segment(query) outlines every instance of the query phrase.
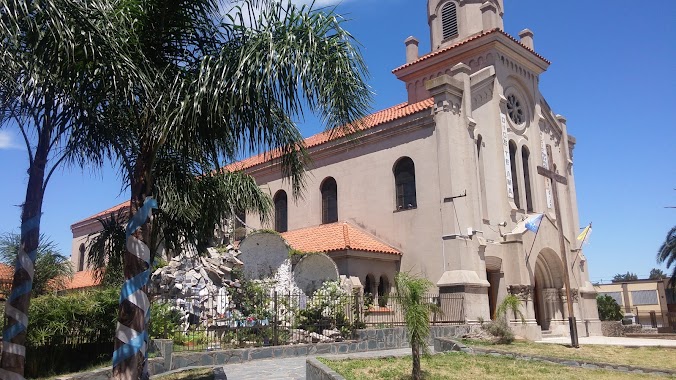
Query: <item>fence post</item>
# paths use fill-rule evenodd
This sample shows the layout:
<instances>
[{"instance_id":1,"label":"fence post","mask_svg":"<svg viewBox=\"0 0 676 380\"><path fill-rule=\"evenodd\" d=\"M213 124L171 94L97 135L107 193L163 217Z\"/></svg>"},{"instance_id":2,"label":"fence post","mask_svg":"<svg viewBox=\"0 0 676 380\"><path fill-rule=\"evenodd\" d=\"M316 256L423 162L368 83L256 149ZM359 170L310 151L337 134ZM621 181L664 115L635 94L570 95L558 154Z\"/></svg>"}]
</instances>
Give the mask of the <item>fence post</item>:
<instances>
[{"instance_id":1,"label":"fence post","mask_svg":"<svg viewBox=\"0 0 676 380\"><path fill-rule=\"evenodd\" d=\"M273 346L277 346L278 344L278 294L276 290L274 291L273 302L274 311L273 326Z\"/></svg>"}]
</instances>

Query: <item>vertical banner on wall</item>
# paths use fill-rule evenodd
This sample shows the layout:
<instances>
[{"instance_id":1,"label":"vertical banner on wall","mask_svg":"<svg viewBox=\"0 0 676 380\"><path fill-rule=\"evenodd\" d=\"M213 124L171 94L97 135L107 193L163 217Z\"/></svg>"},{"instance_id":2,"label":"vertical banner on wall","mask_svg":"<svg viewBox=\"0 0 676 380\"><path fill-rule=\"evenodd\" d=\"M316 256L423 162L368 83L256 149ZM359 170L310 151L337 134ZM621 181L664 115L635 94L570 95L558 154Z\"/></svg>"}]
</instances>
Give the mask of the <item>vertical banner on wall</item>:
<instances>
[{"instance_id":1,"label":"vertical banner on wall","mask_svg":"<svg viewBox=\"0 0 676 380\"><path fill-rule=\"evenodd\" d=\"M550 169L549 164L549 158L547 152L544 133L540 132L541 144L542 166L547 169ZM551 184L551 179L545 178L546 197L548 209L553 209L553 200Z\"/></svg>"},{"instance_id":2,"label":"vertical banner on wall","mask_svg":"<svg viewBox=\"0 0 676 380\"><path fill-rule=\"evenodd\" d=\"M501 112L500 117L502 132L502 138L504 158L505 170L507 186L507 194L510 199L514 199L513 182L511 168L511 162L509 150L509 144L506 115Z\"/></svg>"}]
</instances>

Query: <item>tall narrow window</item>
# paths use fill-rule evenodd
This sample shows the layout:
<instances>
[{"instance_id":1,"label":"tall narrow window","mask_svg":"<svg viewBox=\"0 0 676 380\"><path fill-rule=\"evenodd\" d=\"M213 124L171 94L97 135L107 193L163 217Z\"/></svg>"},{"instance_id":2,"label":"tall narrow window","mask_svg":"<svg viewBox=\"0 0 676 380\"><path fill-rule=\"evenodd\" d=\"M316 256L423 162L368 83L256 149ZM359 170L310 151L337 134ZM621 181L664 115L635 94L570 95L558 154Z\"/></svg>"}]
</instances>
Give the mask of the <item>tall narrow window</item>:
<instances>
[{"instance_id":1,"label":"tall narrow window","mask_svg":"<svg viewBox=\"0 0 676 380\"><path fill-rule=\"evenodd\" d=\"M485 221L489 219L488 213L486 189L485 177L484 158L483 159L484 153L482 147L483 143L483 139L481 135L478 135L477 140L477 162L479 174L479 183L481 199L482 213L482 217Z\"/></svg>"},{"instance_id":2,"label":"tall narrow window","mask_svg":"<svg viewBox=\"0 0 676 380\"><path fill-rule=\"evenodd\" d=\"M285 232L288 230L287 199L287 195L285 191L279 190L275 195L273 200L275 209L275 231L280 232Z\"/></svg>"},{"instance_id":3,"label":"tall narrow window","mask_svg":"<svg viewBox=\"0 0 676 380\"><path fill-rule=\"evenodd\" d=\"M443 40L456 36L458 33L458 27L457 16L456 3L450 2L443 6L441 13L442 15Z\"/></svg>"},{"instance_id":4,"label":"tall narrow window","mask_svg":"<svg viewBox=\"0 0 676 380\"><path fill-rule=\"evenodd\" d=\"M337 222L338 220L337 195L337 184L334 178L328 177L323 181L320 189L322 196L322 224Z\"/></svg>"},{"instance_id":5,"label":"tall narrow window","mask_svg":"<svg viewBox=\"0 0 676 380\"><path fill-rule=\"evenodd\" d=\"M513 186L514 198L514 202L518 210L521 208L520 201L519 189L517 173L517 165L516 161L517 155L517 148L515 143L510 140L509 145L509 151L510 155L511 173Z\"/></svg>"},{"instance_id":6,"label":"tall narrow window","mask_svg":"<svg viewBox=\"0 0 676 380\"><path fill-rule=\"evenodd\" d=\"M410 157L402 157L395 165L394 170L396 197L396 206L398 210L413 208L417 207L415 173L415 168L414 163Z\"/></svg>"},{"instance_id":7,"label":"tall narrow window","mask_svg":"<svg viewBox=\"0 0 676 380\"><path fill-rule=\"evenodd\" d=\"M84 270L85 252L86 249L84 244L80 244L79 249L79 256L78 271L82 271Z\"/></svg>"},{"instance_id":8,"label":"tall narrow window","mask_svg":"<svg viewBox=\"0 0 676 380\"><path fill-rule=\"evenodd\" d=\"M531 185L530 177L529 160L530 154L528 149L525 145L522 148L522 159L524 178L525 192L527 211L532 213L534 210L532 198Z\"/></svg>"}]
</instances>

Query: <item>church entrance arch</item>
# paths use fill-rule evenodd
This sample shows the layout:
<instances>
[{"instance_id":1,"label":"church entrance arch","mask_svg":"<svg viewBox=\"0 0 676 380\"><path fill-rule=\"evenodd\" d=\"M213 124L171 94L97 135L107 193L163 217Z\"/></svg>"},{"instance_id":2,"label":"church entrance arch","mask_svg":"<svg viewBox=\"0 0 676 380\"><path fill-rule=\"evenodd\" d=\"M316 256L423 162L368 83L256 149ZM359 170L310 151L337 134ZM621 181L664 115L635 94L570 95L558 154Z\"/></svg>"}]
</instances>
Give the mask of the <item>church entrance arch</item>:
<instances>
[{"instance_id":1,"label":"church entrance arch","mask_svg":"<svg viewBox=\"0 0 676 380\"><path fill-rule=\"evenodd\" d=\"M543 249L539 254L535 264L534 277L534 307L535 315L538 325L544 330L549 330L553 321L560 321L564 320L563 311L563 304L561 296L561 292L563 288L563 268L562 263L556 252L550 249Z\"/></svg>"}]
</instances>

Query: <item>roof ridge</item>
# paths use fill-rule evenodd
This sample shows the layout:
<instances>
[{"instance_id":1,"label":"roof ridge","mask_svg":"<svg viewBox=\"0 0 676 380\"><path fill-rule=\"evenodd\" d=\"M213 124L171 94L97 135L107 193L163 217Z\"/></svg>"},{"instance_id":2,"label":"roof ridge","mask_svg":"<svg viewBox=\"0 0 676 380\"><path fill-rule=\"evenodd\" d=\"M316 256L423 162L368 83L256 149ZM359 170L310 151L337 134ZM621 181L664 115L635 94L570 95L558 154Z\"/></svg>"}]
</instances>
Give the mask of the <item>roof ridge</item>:
<instances>
[{"instance_id":1,"label":"roof ridge","mask_svg":"<svg viewBox=\"0 0 676 380\"><path fill-rule=\"evenodd\" d=\"M348 222L343 222L343 235L345 243L345 247L349 249L351 248L350 246L349 231L349 227L347 223Z\"/></svg>"}]
</instances>

